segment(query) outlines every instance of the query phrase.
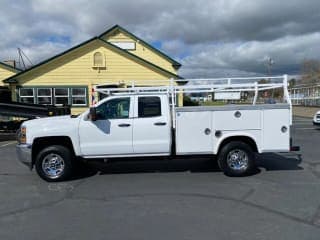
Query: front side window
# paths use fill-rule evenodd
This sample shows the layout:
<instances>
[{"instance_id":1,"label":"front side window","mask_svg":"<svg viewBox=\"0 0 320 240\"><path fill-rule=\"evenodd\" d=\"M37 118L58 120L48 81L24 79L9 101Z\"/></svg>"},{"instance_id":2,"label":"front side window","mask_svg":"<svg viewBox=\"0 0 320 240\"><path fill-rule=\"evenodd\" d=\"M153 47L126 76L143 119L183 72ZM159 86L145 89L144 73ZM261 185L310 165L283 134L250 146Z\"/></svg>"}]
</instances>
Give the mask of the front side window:
<instances>
[{"instance_id":1,"label":"front side window","mask_svg":"<svg viewBox=\"0 0 320 240\"><path fill-rule=\"evenodd\" d=\"M19 94L20 102L25 103L29 103L33 104L34 102L34 89L32 88L23 88L19 89Z\"/></svg>"},{"instance_id":2,"label":"front side window","mask_svg":"<svg viewBox=\"0 0 320 240\"><path fill-rule=\"evenodd\" d=\"M141 118L148 117L152 117L161 116L161 101L159 97L139 97L138 100L138 117Z\"/></svg>"},{"instance_id":3,"label":"front side window","mask_svg":"<svg viewBox=\"0 0 320 240\"><path fill-rule=\"evenodd\" d=\"M52 103L52 89L50 88L38 88L37 91L37 100L38 104L46 104L51 105Z\"/></svg>"},{"instance_id":4,"label":"front side window","mask_svg":"<svg viewBox=\"0 0 320 240\"><path fill-rule=\"evenodd\" d=\"M97 113L97 117L99 120L102 119L120 119L129 118L130 100L130 98L120 98L118 99L113 99L106 102L97 107L96 111Z\"/></svg>"}]
</instances>

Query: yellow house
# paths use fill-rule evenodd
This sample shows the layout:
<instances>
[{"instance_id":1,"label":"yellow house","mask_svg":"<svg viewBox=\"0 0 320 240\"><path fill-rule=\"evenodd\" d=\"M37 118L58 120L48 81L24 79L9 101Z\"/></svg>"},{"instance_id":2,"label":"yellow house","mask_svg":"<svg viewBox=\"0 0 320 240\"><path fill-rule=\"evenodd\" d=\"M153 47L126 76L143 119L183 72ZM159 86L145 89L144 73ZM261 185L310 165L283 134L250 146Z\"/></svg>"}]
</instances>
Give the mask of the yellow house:
<instances>
[{"instance_id":1,"label":"yellow house","mask_svg":"<svg viewBox=\"0 0 320 240\"><path fill-rule=\"evenodd\" d=\"M2 86L6 86L9 84L5 84L2 80L6 79L18 73L19 72L21 71L17 69L12 66L2 62L0 62L0 84L1 88Z\"/></svg>"},{"instance_id":2,"label":"yellow house","mask_svg":"<svg viewBox=\"0 0 320 240\"><path fill-rule=\"evenodd\" d=\"M22 70L20 70L10 65L3 62L0 62L0 94L3 95L3 94L7 95L9 86L10 88L9 84L3 82L3 80L8 78L16 74ZM1 100L3 97L4 96L0 96ZM7 96L4 97L7 98ZM9 95L8 97L10 97Z\"/></svg>"},{"instance_id":3,"label":"yellow house","mask_svg":"<svg viewBox=\"0 0 320 240\"><path fill-rule=\"evenodd\" d=\"M3 82L11 86L13 93L13 100L29 103L62 105L67 104L71 105L73 114L84 111L100 97L93 89L96 85L117 86L126 86L133 80L140 80L139 84L145 86L153 84L151 80L167 80L172 78L178 79L177 71L181 65L179 63L121 27L116 25L99 36L90 39L68 50L15 75L7 77ZM156 83L160 85L168 84L168 81L160 82Z\"/></svg>"}]
</instances>

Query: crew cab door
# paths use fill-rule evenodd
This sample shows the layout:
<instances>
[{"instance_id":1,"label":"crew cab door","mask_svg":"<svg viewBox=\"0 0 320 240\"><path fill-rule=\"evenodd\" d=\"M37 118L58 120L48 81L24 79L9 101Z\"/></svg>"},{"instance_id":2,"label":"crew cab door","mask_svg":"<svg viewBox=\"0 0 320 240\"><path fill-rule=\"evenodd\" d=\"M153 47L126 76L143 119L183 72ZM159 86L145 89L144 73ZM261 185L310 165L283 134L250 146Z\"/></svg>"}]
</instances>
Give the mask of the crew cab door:
<instances>
[{"instance_id":1,"label":"crew cab door","mask_svg":"<svg viewBox=\"0 0 320 240\"><path fill-rule=\"evenodd\" d=\"M81 154L87 156L117 155L129 154L133 154L132 137L133 121L132 117L133 113L133 97L113 97L96 107L97 119L95 122L85 118L80 121L79 131Z\"/></svg>"},{"instance_id":2,"label":"crew cab door","mask_svg":"<svg viewBox=\"0 0 320 240\"><path fill-rule=\"evenodd\" d=\"M158 96L135 96L135 107L133 123L133 149L135 154L170 154L171 142L171 124L169 112L169 106L167 96L163 95Z\"/></svg>"}]
</instances>

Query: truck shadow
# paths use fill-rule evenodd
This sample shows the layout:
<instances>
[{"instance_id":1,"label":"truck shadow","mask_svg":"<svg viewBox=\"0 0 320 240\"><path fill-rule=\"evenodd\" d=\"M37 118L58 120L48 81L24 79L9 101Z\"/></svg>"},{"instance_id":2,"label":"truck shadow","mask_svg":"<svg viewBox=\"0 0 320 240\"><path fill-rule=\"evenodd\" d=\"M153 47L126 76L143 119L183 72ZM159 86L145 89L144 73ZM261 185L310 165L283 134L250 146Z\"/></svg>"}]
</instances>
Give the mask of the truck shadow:
<instances>
[{"instance_id":1,"label":"truck shadow","mask_svg":"<svg viewBox=\"0 0 320 240\"><path fill-rule=\"evenodd\" d=\"M101 175L110 174L119 174L142 173L152 173L159 172L163 173L176 172L189 172L193 173L206 172L220 172L217 161L211 156L199 157L187 157L175 159L157 159L153 158L149 159L148 158L138 159L124 159L114 160L106 163L97 161L90 161L86 165L91 169L75 178L86 178L97 174ZM258 167L256 171L251 174L255 175L260 173L262 168L268 171L291 170L303 170L303 168L299 165L302 160L301 156L297 154L286 154L288 155L270 153L259 155L256 162Z\"/></svg>"},{"instance_id":2,"label":"truck shadow","mask_svg":"<svg viewBox=\"0 0 320 240\"><path fill-rule=\"evenodd\" d=\"M301 154L292 153L280 154L270 153L260 154L257 160L257 165L259 168L263 168L267 171L288 170L302 170L304 169L300 166L299 166L302 161L302 157Z\"/></svg>"},{"instance_id":3,"label":"truck shadow","mask_svg":"<svg viewBox=\"0 0 320 240\"><path fill-rule=\"evenodd\" d=\"M216 161L209 157L178 159L146 159L148 158L140 159L136 159L132 160L126 159L113 160L107 163L103 163L99 162L90 163L89 165L98 171L101 175L106 174L120 174L137 173L172 172L184 172L188 171L193 172L215 172L220 171Z\"/></svg>"}]
</instances>

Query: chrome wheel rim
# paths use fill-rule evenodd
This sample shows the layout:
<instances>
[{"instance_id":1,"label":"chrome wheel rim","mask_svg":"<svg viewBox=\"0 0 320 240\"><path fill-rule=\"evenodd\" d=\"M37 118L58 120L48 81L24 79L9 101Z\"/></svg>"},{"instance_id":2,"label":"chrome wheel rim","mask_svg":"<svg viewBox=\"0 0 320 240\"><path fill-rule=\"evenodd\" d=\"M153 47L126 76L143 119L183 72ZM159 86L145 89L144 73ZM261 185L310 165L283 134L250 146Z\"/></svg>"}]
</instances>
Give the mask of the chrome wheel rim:
<instances>
[{"instance_id":1,"label":"chrome wheel rim","mask_svg":"<svg viewBox=\"0 0 320 240\"><path fill-rule=\"evenodd\" d=\"M60 177L64 171L65 163L63 159L60 155L53 153L49 153L44 159L42 163L42 169L46 176L52 179L54 179Z\"/></svg>"},{"instance_id":2,"label":"chrome wheel rim","mask_svg":"<svg viewBox=\"0 0 320 240\"><path fill-rule=\"evenodd\" d=\"M227 156L227 163L229 167L233 170L238 171L243 171L247 169L248 167L248 156L246 152L240 149L235 149L231 151L230 151Z\"/></svg>"}]
</instances>

